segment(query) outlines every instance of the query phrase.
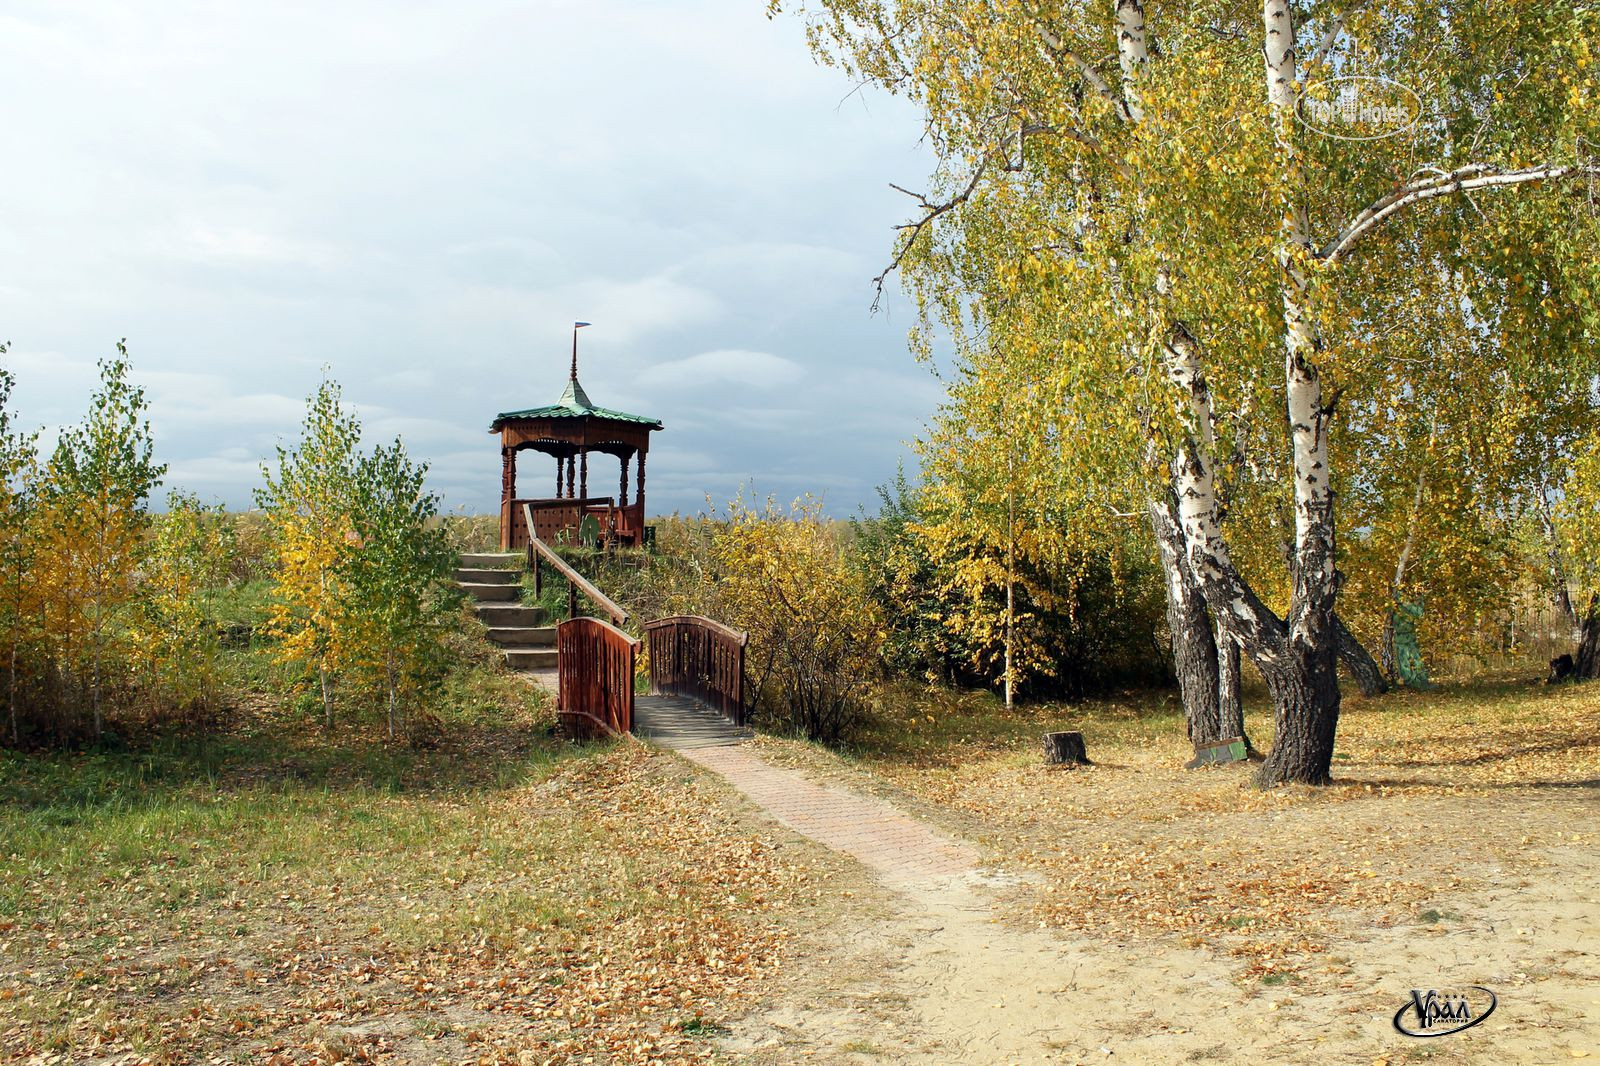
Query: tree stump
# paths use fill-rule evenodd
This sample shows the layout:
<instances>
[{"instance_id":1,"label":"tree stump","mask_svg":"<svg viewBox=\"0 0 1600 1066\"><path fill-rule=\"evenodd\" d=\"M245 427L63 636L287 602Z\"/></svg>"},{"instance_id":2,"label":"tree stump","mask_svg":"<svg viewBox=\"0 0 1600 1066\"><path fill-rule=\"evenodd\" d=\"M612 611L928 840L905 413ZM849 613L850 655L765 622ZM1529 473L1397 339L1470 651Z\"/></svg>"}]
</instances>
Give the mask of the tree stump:
<instances>
[{"instance_id":1,"label":"tree stump","mask_svg":"<svg viewBox=\"0 0 1600 1066\"><path fill-rule=\"evenodd\" d=\"M1086 749L1083 734L1079 731L1050 732L1043 736L1046 762L1052 765L1092 765L1086 754Z\"/></svg>"}]
</instances>

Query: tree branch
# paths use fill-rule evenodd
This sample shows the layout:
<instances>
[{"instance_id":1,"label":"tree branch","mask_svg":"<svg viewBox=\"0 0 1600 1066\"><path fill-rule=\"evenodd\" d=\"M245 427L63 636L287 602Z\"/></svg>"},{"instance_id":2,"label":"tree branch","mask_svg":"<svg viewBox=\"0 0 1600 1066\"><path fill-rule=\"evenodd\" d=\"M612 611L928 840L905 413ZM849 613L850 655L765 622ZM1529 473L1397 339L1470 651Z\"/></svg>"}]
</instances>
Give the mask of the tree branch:
<instances>
[{"instance_id":1,"label":"tree branch","mask_svg":"<svg viewBox=\"0 0 1600 1066\"><path fill-rule=\"evenodd\" d=\"M1371 204L1350 221L1339 234L1316 254L1317 258L1329 264L1335 263L1368 233L1389 218L1410 206L1436 198L1481 189L1508 187L1545 180L1554 181L1600 173L1600 167L1574 164L1542 166L1502 172L1487 164L1472 164L1440 176L1409 182Z\"/></svg>"},{"instance_id":2,"label":"tree branch","mask_svg":"<svg viewBox=\"0 0 1600 1066\"><path fill-rule=\"evenodd\" d=\"M1035 30L1048 51L1059 61L1074 68L1095 93L1109 104L1119 119L1125 122L1131 122L1133 117L1122 97L1116 92L1103 75L1075 51L1067 46L1063 39L1042 23L1035 14Z\"/></svg>"},{"instance_id":3,"label":"tree branch","mask_svg":"<svg viewBox=\"0 0 1600 1066\"><path fill-rule=\"evenodd\" d=\"M1332 18L1313 52L1301 68L1302 81L1320 66L1337 42L1345 27L1346 14L1342 12Z\"/></svg>"},{"instance_id":4,"label":"tree branch","mask_svg":"<svg viewBox=\"0 0 1600 1066\"><path fill-rule=\"evenodd\" d=\"M873 279L875 295L870 309L876 313L880 306L887 278L900 267L925 228L932 224L935 220L969 200L977 188L991 160L986 158L975 169L967 185L951 199L936 203L929 200L925 194L915 193L890 182L890 187L917 200L924 213L917 221L901 224L897 229L909 232L905 240L901 242L888 266Z\"/></svg>"}]
</instances>

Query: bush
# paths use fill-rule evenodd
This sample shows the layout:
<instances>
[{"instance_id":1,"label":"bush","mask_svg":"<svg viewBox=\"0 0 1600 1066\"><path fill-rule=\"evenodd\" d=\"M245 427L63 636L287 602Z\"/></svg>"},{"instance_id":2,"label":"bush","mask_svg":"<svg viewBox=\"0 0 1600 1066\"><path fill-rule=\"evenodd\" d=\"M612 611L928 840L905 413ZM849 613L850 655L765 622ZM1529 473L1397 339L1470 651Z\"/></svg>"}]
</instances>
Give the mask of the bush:
<instances>
[{"instance_id":1,"label":"bush","mask_svg":"<svg viewBox=\"0 0 1600 1066\"><path fill-rule=\"evenodd\" d=\"M852 521L864 587L887 621L881 659L890 675L938 683L997 688L1004 683L1007 552L981 525L956 512L950 494L910 484L902 473L890 486L879 487L880 513ZM1014 678L1030 696L1078 698L1115 687L1162 684L1171 678L1162 633L1165 600L1162 579L1136 531L1112 528L1070 537L1060 531L1025 530L1017 539L1009 572L1014 596Z\"/></svg>"},{"instance_id":2,"label":"bush","mask_svg":"<svg viewBox=\"0 0 1600 1066\"><path fill-rule=\"evenodd\" d=\"M756 715L781 723L810 739L831 743L846 738L863 717L865 689L879 676L877 650L884 636L881 620L843 546L840 525L822 519L819 501L807 497L783 512L769 499L759 511L739 498L730 504L728 521L711 529L710 555L715 571L710 576L721 616L748 632L747 674L756 697Z\"/></svg>"}]
</instances>

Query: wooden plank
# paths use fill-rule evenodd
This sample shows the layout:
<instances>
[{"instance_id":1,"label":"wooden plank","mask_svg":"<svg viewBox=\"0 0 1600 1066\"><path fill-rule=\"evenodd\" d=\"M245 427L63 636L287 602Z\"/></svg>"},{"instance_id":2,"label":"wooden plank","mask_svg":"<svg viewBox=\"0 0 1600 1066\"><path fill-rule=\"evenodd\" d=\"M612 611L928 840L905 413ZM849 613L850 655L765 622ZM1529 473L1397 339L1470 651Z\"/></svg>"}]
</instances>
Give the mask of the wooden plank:
<instances>
[{"instance_id":1,"label":"wooden plank","mask_svg":"<svg viewBox=\"0 0 1600 1066\"><path fill-rule=\"evenodd\" d=\"M745 717L744 692L744 655L749 635L704 617L681 615L651 621L644 626L649 643L651 692L692 698L708 705L741 726Z\"/></svg>"},{"instance_id":2,"label":"wooden plank","mask_svg":"<svg viewBox=\"0 0 1600 1066\"><path fill-rule=\"evenodd\" d=\"M557 628L558 666L558 713L574 735L581 737L631 732L633 722L634 688L633 681L640 642L601 619L582 616L562 622Z\"/></svg>"}]
</instances>

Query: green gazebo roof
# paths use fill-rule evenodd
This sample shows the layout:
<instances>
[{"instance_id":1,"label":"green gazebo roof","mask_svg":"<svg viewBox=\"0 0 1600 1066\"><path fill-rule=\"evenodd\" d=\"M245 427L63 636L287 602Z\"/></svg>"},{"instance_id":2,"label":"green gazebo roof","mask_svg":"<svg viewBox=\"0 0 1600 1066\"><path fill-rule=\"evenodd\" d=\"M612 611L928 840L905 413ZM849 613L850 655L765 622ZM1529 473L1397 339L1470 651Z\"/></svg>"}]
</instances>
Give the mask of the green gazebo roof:
<instances>
[{"instance_id":1,"label":"green gazebo roof","mask_svg":"<svg viewBox=\"0 0 1600 1066\"><path fill-rule=\"evenodd\" d=\"M594 418L649 426L655 429L663 429L661 421L651 417L623 412L600 407L592 403L575 376L570 379L558 402L552 405L498 414L491 426L491 430L497 430L504 422L517 419L562 418Z\"/></svg>"}]
</instances>

